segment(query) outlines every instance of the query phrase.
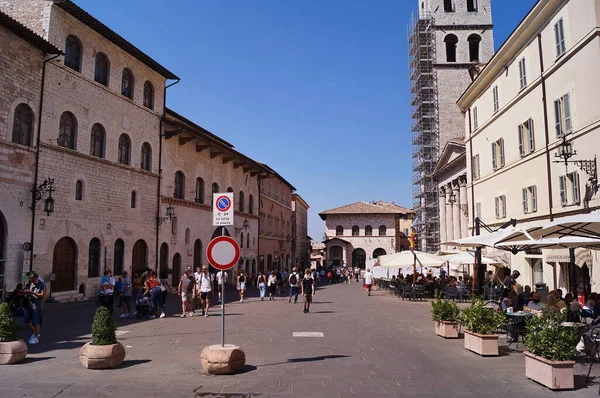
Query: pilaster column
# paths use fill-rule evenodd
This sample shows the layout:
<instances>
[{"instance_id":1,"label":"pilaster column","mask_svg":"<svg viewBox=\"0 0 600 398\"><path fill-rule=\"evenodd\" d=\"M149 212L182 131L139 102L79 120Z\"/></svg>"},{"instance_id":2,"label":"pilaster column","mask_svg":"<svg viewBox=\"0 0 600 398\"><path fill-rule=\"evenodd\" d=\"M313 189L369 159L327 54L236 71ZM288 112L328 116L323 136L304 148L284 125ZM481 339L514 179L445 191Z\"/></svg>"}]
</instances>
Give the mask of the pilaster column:
<instances>
[{"instance_id":1,"label":"pilaster column","mask_svg":"<svg viewBox=\"0 0 600 398\"><path fill-rule=\"evenodd\" d=\"M443 242L447 241L446 226L446 193L444 188L440 186L439 191L439 218L440 224L439 228L440 232L440 242Z\"/></svg>"},{"instance_id":2,"label":"pilaster column","mask_svg":"<svg viewBox=\"0 0 600 398\"><path fill-rule=\"evenodd\" d=\"M344 245L343 248L342 262L342 266L346 264L347 264L347 260L346 255L347 257L346 245Z\"/></svg>"},{"instance_id":3,"label":"pilaster column","mask_svg":"<svg viewBox=\"0 0 600 398\"><path fill-rule=\"evenodd\" d=\"M468 227L469 223L468 214L468 202L467 185L467 181L466 176L459 177L460 199L460 229L461 237L468 237Z\"/></svg>"},{"instance_id":4,"label":"pilaster column","mask_svg":"<svg viewBox=\"0 0 600 398\"><path fill-rule=\"evenodd\" d=\"M452 207L453 211L453 219L454 239L461 239L461 221L460 198L460 192L459 187L458 180L454 180L452 183L453 195L455 202Z\"/></svg>"},{"instance_id":5,"label":"pilaster column","mask_svg":"<svg viewBox=\"0 0 600 398\"><path fill-rule=\"evenodd\" d=\"M446 199L446 205L448 206L446 212L446 233L447 241L450 241L454 240L453 217L452 204L453 206L453 199L451 198L452 192L452 187L450 183L445 187Z\"/></svg>"}]
</instances>

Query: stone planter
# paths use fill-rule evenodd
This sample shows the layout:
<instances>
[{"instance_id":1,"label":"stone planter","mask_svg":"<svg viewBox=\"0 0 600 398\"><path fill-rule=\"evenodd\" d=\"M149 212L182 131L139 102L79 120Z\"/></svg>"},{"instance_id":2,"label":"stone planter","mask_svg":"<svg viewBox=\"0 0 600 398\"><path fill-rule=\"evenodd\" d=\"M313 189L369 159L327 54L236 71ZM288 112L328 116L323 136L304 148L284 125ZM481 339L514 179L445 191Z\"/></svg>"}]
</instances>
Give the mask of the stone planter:
<instances>
[{"instance_id":1,"label":"stone planter","mask_svg":"<svg viewBox=\"0 0 600 398\"><path fill-rule=\"evenodd\" d=\"M525 358L525 371L527 377L551 389L574 389L574 370L573 372L574 361L551 361L524 350Z\"/></svg>"},{"instance_id":2,"label":"stone planter","mask_svg":"<svg viewBox=\"0 0 600 398\"><path fill-rule=\"evenodd\" d=\"M201 362L204 369L207 373L220 375L233 373L240 370L244 367L246 360L244 351L240 349L240 346L226 344L223 348L221 345L212 345L204 348L201 354Z\"/></svg>"},{"instance_id":3,"label":"stone planter","mask_svg":"<svg viewBox=\"0 0 600 398\"><path fill-rule=\"evenodd\" d=\"M26 344L23 340L19 339L19 340L7 342L0 342L0 365L12 364L20 362L24 360L27 354L28 349Z\"/></svg>"},{"instance_id":4,"label":"stone planter","mask_svg":"<svg viewBox=\"0 0 600 398\"><path fill-rule=\"evenodd\" d=\"M464 344L465 348L474 352L482 356L495 356L499 355L498 350L498 335L484 335L475 333L465 330L464 333Z\"/></svg>"},{"instance_id":5,"label":"stone planter","mask_svg":"<svg viewBox=\"0 0 600 398\"><path fill-rule=\"evenodd\" d=\"M83 366L89 369L104 369L118 367L123 361L126 354L125 349L122 344L117 342L116 344L108 345L92 345L91 343L87 343L80 349L79 356L80 361Z\"/></svg>"},{"instance_id":6,"label":"stone planter","mask_svg":"<svg viewBox=\"0 0 600 398\"><path fill-rule=\"evenodd\" d=\"M458 330L459 330L457 322L447 321L435 321L435 333L439 336L446 338L458 338Z\"/></svg>"}]
</instances>

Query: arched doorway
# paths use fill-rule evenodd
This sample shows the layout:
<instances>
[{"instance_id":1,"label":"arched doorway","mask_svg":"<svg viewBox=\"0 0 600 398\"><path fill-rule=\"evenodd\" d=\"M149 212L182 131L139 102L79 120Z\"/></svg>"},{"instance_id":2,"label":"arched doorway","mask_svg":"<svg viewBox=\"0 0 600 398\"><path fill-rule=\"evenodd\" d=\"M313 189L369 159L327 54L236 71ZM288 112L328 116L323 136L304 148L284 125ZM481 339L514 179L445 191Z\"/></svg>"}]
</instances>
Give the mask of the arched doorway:
<instances>
[{"instance_id":1,"label":"arched doorway","mask_svg":"<svg viewBox=\"0 0 600 398\"><path fill-rule=\"evenodd\" d=\"M219 236L223 236L223 230L225 236L231 236L226 227L221 226L217 228L216 228L213 234L211 239L213 239Z\"/></svg>"},{"instance_id":2,"label":"arched doorway","mask_svg":"<svg viewBox=\"0 0 600 398\"><path fill-rule=\"evenodd\" d=\"M181 257L179 253L176 253L173 258L172 265L172 277L171 286L178 286L180 278L181 278Z\"/></svg>"},{"instance_id":3,"label":"arched doorway","mask_svg":"<svg viewBox=\"0 0 600 398\"><path fill-rule=\"evenodd\" d=\"M193 263L194 271L195 271L197 267L201 267L202 263L202 241L199 239L197 239L194 244Z\"/></svg>"},{"instance_id":4,"label":"arched doorway","mask_svg":"<svg viewBox=\"0 0 600 398\"><path fill-rule=\"evenodd\" d=\"M378 257L382 255L386 255L387 254L385 249L381 248L378 248L374 250L373 255L373 259L377 259Z\"/></svg>"},{"instance_id":5,"label":"arched doorway","mask_svg":"<svg viewBox=\"0 0 600 398\"><path fill-rule=\"evenodd\" d=\"M365 267L366 259L366 251L361 248L357 248L353 251L352 256L352 266L354 267L358 267L362 269L366 268Z\"/></svg>"},{"instance_id":6,"label":"arched doorway","mask_svg":"<svg viewBox=\"0 0 600 398\"><path fill-rule=\"evenodd\" d=\"M329 250L329 256L331 261L331 265L337 266L342 265L343 255L343 248L340 246L331 246Z\"/></svg>"},{"instance_id":7,"label":"arched doorway","mask_svg":"<svg viewBox=\"0 0 600 398\"><path fill-rule=\"evenodd\" d=\"M136 241L133 247L132 262L132 273L138 272L140 276L147 267L147 245L145 241L140 239L141 240Z\"/></svg>"},{"instance_id":8,"label":"arched doorway","mask_svg":"<svg viewBox=\"0 0 600 398\"><path fill-rule=\"evenodd\" d=\"M52 272L55 276L55 280L51 282L52 291L55 292L69 291L75 289L75 282L77 262L77 247L75 242L70 237L62 237L55 245L53 253L53 259Z\"/></svg>"},{"instance_id":9,"label":"arched doorway","mask_svg":"<svg viewBox=\"0 0 600 398\"><path fill-rule=\"evenodd\" d=\"M165 272L168 268L168 252L169 248L167 243L163 242L160 247L159 260L159 269L160 273L161 273Z\"/></svg>"},{"instance_id":10,"label":"arched doorway","mask_svg":"<svg viewBox=\"0 0 600 398\"><path fill-rule=\"evenodd\" d=\"M114 246L114 256L113 254L114 260L113 259L114 276L118 276L122 274L124 270L124 241L121 239L117 239Z\"/></svg>"}]
</instances>

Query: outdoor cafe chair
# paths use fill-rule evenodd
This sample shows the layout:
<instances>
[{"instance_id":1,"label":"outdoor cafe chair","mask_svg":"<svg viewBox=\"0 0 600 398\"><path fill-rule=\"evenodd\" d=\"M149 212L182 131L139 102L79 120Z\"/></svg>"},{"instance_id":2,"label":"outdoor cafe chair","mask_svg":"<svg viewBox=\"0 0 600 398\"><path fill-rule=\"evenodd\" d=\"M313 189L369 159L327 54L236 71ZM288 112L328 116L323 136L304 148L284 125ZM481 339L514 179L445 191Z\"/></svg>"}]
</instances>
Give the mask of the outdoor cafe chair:
<instances>
[{"instance_id":1,"label":"outdoor cafe chair","mask_svg":"<svg viewBox=\"0 0 600 398\"><path fill-rule=\"evenodd\" d=\"M413 294L415 298L416 299L420 300L420 301L424 299L424 286L420 285L416 285L413 289Z\"/></svg>"},{"instance_id":2,"label":"outdoor cafe chair","mask_svg":"<svg viewBox=\"0 0 600 398\"><path fill-rule=\"evenodd\" d=\"M410 300L412 297L413 289L411 285L406 283L401 285L401 294L403 301L407 298Z\"/></svg>"},{"instance_id":3,"label":"outdoor cafe chair","mask_svg":"<svg viewBox=\"0 0 600 398\"><path fill-rule=\"evenodd\" d=\"M457 289L459 301L466 301L470 300L471 296L471 293L468 287L463 287Z\"/></svg>"},{"instance_id":4,"label":"outdoor cafe chair","mask_svg":"<svg viewBox=\"0 0 600 398\"><path fill-rule=\"evenodd\" d=\"M458 290L456 287L448 286L445 289L445 298L448 300L454 300L458 299Z\"/></svg>"},{"instance_id":5,"label":"outdoor cafe chair","mask_svg":"<svg viewBox=\"0 0 600 398\"><path fill-rule=\"evenodd\" d=\"M592 367L595 362L600 362L600 326L595 326L588 332L582 335L584 341L585 351L587 355L590 359L590 365L586 379L585 385L587 386Z\"/></svg>"}]
</instances>

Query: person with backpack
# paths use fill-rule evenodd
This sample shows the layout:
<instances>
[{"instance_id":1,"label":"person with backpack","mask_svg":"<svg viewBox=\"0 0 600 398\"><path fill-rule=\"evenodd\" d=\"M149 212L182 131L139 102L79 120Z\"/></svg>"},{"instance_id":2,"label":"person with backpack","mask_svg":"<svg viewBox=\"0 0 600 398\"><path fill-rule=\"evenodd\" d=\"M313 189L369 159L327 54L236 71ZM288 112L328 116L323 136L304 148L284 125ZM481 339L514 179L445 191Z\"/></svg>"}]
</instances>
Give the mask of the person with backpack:
<instances>
[{"instance_id":1,"label":"person with backpack","mask_svg":"<svg viewBox=\"0 0 600 398\"><path fill-rule=\"evenodd\" d=\"M243 303L244 299L244 295L246 288L247 276L243 269L239 269L237 280L237 285L239 292L240 299L240 303Z\"/></svg>"},{"instance_id":2,"label":"person with backpack","mask_svg":"<svg viewBox=\"0 0 600 398\"><path fill-rule=\"evenodd\" d=\"M295 266L292 270L292 272L289 276L289 286L290 284L289 298L288 302L291 303L292 297L293 295L294 299L294 303L296 303L298 298L299 290L299 284L298 286L299 280L299 276L297 272L297 268Z\"/></svg>"}]
</instances>

